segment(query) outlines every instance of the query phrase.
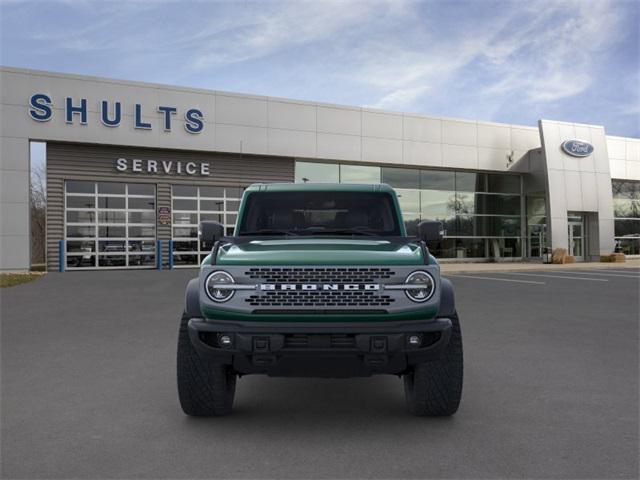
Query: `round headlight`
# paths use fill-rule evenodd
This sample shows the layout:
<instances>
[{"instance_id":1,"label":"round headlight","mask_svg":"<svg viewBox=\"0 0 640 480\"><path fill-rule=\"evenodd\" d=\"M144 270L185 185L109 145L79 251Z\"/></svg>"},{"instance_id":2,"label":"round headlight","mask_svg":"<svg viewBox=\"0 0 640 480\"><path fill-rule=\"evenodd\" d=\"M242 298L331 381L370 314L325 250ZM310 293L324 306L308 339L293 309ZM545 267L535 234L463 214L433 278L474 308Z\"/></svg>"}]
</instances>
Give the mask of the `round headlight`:
<instances>
[{"instance_id":1,"label":"round headlight","mask_svg":"<svg viewBox=\"0 0 640 480\"><path fill-rule=\"evenodd\" d=\"M217 271L210 274L207 279L205 285L205 289L209 297L212 300L216 302L227 302L233 295L235 290L223 288L225 284L231 284L235 283L233 277L225 271Z\"/></svg>"},{"instance_id":2,"label":"round headlight","mask_svg":"<svg viewBox=\"0 0 640 480\"><path fill-rule=\"evenodd\" d=\"M416 288L410 288L405 290L406 295L414 302L423 302L428 300L433 294L435 290L435 282L432 276L428 273L424 271L417 271L410 274L405 281L406 284L415 285Z\"/></svg>"}]
</instances>

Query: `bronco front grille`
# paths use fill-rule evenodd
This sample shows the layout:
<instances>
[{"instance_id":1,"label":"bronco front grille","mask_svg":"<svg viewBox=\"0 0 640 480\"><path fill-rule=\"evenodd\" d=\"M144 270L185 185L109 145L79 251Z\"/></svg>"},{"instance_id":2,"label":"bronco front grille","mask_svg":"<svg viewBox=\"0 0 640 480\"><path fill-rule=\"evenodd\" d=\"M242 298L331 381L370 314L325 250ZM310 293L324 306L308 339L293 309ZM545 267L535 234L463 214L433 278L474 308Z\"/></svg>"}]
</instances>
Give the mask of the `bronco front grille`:
<instances>
[{"instance_id":1,"label":"bronco front grille","mask_svg":"<svg viewBox=\"0 0 640 480\"><path fill-rule=\"evenodd\" d=\"M244 300L252 306L285 307L373 307L388 306L392 304L395 300L389 296L372 291L266 291L259 294L253 294Z\"/></svg>"},{"instance_id":2,"label":"bronco front grille","mask_svg":"<svg viewBox=\"0 0 640 480\"><path fill-rule=\"evenodd\" d=\"M244 274L248 279L260 280L267 283L382 283L382 280L388 279L396 273L391 269L383 267L347 267L343 268L337 267L257 267L248 269Z\"/></svg>"},{"instance_id":3,"label":"bronco front grille","mask_svg":"<svg viewBox=\"0 0 640 480\"><path fill-rule=\"evenodd\" d=\"M272 285L274 289L260 289L250 294L243 300L252 307L282 308L291 309L298 307L305 309L320 309L327 308L332 310L343 309L379 309L383 311L396 300L378 288L367 290L364 285L381 285L397 274L393 269L385 267L354 267L350 266L340 267L310 267L306 266L294 267L248 267L243 273L245 278L263 285ZM287 289L277 287L284 285L292 285L297 288ZM344 289L344 285L359 286L354 289ZM304 285L313 287L306 289L300 288ZM322 288L328 284L335 288Z\"/></svg>"}]
</instances>

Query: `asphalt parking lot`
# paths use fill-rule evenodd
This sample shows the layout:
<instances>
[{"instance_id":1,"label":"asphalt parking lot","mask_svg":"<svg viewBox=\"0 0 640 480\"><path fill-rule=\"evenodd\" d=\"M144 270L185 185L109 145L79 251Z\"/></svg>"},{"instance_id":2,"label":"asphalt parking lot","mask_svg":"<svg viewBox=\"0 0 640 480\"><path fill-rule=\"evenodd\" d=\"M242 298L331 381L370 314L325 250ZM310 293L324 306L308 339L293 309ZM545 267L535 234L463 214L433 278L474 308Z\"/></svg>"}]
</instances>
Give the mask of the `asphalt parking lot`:
<instances>
[{"instance_id":1,"label":"asphalt parking lot","mask_svg":"<svg viewBox=\"0 0 640 480\"><path fill-rule=\"evenodd\" d=\"M177 401L175 378L175 344L185 285L195 270L90 272L51 274L35 282L1 291L1 456L3 478L618 478L638 478L639 379L638 336L640 273L639 269L573 270L568 265L565 271L451 274L456 290L465 348L465 384L460 411L451 419L415 418L406 413L401 380L393 376L346 380L280 379L252 376L239 380L234 414L225 418L196 419L183 416Z\"/></svg>"}]
</instances>

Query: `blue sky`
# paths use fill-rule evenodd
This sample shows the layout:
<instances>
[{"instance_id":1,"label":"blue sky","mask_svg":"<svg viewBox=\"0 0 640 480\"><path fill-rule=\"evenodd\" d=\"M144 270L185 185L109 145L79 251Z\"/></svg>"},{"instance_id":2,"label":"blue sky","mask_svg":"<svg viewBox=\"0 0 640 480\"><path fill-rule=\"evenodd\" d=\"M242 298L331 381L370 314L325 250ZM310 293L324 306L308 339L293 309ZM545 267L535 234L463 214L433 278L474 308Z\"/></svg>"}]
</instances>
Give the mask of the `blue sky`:
<instances>
[{"instance_id":1,"label":"blue sky","mask_svg":"<svg viewBox=\"0 0 640 480\"><path fill-rule=\"evenodd\" d=\"M3 65L162 83L379 108L441 116L533 125L541 118L606 125L607 134L640 137L640 2L635 0L517 1L379 1L253 2L143 1L129 2L76 0L58 1L0 1L1 61Z\"/></svg>"}]
</instances>

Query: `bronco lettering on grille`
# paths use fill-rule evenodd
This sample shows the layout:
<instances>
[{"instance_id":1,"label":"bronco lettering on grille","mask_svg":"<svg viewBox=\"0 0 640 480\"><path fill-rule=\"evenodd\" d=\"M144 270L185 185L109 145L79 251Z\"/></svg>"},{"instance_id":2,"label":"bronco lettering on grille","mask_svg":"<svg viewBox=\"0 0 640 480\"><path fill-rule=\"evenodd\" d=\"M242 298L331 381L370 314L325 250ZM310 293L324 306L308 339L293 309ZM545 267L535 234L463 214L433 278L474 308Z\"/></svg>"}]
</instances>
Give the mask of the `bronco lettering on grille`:
<instances>
[{"instance_id":1,"label":"bronco lettering on grille","mask_svg":"<svg viewBox=\"0 0 640 480\"><path fill-rule=\"evenodd\" d=\"M278 290L283 291L363 291L376 291L380 290L380 284L296 284L286 284L260 284L259 289L262 291L274 291Z\"/></svg>"}]
</instances>

